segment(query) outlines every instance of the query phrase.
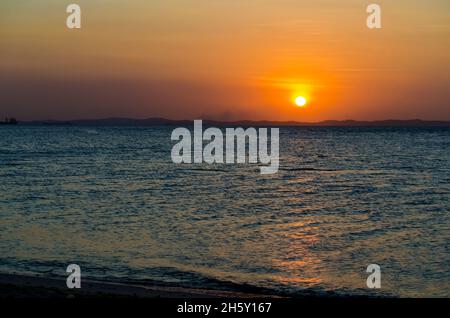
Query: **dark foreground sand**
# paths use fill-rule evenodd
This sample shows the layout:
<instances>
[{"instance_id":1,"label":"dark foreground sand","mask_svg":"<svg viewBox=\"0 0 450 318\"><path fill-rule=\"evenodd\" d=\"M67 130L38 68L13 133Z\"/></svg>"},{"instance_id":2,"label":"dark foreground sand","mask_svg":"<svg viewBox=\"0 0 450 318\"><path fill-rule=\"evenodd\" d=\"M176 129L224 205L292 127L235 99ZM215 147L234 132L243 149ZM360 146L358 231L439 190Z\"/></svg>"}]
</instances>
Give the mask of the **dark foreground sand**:
<instances>
[{"instance_id":1,"label":"dark foreground sand","mask_svg":"<svg viewBox=\"0 0 450 318\"><path fill-rule=\"evenodd\" d=\"M0 298L97 298L101 297L124 298L258 298L275 297L268 295L210 290L180 288L178 287L153 286L143 286L104 282L96 281L82 280L81 289L69 289L67 288L65 279L53 279L41 277L36 277L11 274L0 274Z\"/></svg>"}]
</instances>

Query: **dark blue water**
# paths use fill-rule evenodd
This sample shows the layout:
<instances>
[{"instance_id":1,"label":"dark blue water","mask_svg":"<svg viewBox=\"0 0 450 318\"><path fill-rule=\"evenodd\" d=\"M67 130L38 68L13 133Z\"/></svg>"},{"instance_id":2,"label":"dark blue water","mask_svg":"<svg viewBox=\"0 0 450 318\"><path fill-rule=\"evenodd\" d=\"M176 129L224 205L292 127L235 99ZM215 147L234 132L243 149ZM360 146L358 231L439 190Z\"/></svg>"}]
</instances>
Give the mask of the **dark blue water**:
<instances>
[{"instance_id":1,"label":"dark blue water","mask_svg":"<svg viewBox=\"0 0 450 318\"><path fill-rule=\"evenodd\" d=\"M0 271L48 275L65 275L65 267L71 263L80 264L83 277L124 281L157 282L192 287L233 289L252 286L282 293L296 294L308 290L315 292L332 291L343 294L392 294L400 296L450 296L450 265L449 254L450 224L450 129L428 128L280 128L280 172L274 175L259 175L259 165L177 165L172 163L170 133L176 127L127 127L21 126L0 126ZM373 263L381 265L382 289L374 292L366 288L366 267Z\"/></svg>"}]
</instances>

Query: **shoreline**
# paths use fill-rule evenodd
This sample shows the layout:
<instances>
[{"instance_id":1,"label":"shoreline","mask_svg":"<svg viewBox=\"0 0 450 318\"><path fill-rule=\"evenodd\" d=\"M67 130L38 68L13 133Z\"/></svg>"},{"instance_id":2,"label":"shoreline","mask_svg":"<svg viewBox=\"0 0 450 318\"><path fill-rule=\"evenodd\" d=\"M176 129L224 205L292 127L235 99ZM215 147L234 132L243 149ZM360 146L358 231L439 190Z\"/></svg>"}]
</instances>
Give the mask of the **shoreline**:
<instances>
[{"instance_id":1,"label":"shoreline","mask_svg":"<svg viewBox=\"0 0 450 318\"><path fill-rule=\"evenodd\" d=\"M16 274L8 274L0 273L0 298L35 298L39 299L60 298L166 298L170 299L179 298L197 299L202 298L279 298L279 296L263 294L205 289L198 289L179 287L171 287L151 285L139 285L82 279L80 289L67 289L65 278L49 278L37 276L31 276Z\"/></svg>"}]
</instances>

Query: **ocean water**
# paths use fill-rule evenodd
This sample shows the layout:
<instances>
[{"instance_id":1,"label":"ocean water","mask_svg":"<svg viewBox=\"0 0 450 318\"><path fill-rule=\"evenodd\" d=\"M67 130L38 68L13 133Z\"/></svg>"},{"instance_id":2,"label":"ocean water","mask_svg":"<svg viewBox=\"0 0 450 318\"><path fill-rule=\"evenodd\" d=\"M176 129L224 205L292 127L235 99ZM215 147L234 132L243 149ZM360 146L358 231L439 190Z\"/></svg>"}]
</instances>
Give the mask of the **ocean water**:
<instances>
[{"instance_id":1,"label":"ocean water","mask_svg":"<svg viewBox=\"0 0 450 318\"><path fill-rule=\"evenodd\" d=\"M0 272L33 273L50 277L64 276L67 264L80 264L84 278L141 283L155 283L191 287L237 290L258 290L278 294L299 295L306 292L345 295L384 295L430 297L450 296L450 128L330 128L284 127L280 129L280 171L274 175L259 175L259 165L173 165L170 155L172 127L0 126ZM381 265L381 290L371 290L366 287L368 264Z\"/></svg>"}]
</instances>

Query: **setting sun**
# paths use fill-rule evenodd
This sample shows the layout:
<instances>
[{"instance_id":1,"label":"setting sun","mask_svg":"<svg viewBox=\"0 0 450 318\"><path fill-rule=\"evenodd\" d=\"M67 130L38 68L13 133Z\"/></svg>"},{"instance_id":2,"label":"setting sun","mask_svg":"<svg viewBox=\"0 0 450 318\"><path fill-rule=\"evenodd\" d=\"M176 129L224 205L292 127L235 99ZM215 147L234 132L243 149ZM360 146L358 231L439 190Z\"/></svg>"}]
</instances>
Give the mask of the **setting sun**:
<instances>
[{"instance_id":1,"label":"setting sun","mask_svg":"<svg viewBox=\"0 0 450 318\"><path fill-rule=\"evenodd\" d=\"M297 96L295 100L295 104L299 107L301 107L305 106L307 102L306 98L302 96Z\"/></svg>"}]
</instances>

